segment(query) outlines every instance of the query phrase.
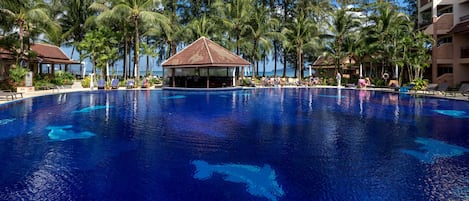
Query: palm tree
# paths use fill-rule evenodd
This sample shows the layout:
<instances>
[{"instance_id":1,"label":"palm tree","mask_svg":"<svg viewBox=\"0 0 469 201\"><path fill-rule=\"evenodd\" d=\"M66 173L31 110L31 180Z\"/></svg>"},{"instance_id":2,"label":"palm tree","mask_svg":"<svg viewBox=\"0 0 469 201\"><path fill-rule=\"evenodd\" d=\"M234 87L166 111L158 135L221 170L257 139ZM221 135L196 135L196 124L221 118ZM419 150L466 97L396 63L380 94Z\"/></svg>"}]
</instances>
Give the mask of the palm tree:
<instances>
[{"instance_id":1,"label":"palm tree","mask_svg":"<svg viewBox=\"0 0 469 201\"><path fill-rule=\"evenodd\" d=\"M19 42L19 46L18 50L19 54L17 58L17 63L18 65L21 58L22 60L25 53L24 37L28 37L34 32L60 32L60 26L56 22L52 20L48 14L47 5L43 1L39 0L23 0L14 2L10 1L2 2L2 6L0 8L0 13L4 15L4 18L13 24L18 30Z\"/></svg>"},{"instance_id":2,"label":"palm tree","mask_svg":"<svg viewBox=\"0 0 469 201\"><path fill-rule=\"evenodd\" d=\"M89 30L86 25L88 19L95 13L89 8L93 1L91 0L66 0L61 2L57 9L59 11L57 15L60 15L59 22L62 28L62 39L65 40L65 45L74 47L78 43L84 38L85 33ZM79 52L80 56L82 54ZM73 56L73 50L72 53Z\"/></svg>"},{"instance_id":3,"label":"palm tree","mask_svg":"<svg viewBox=\"0 0 469 201\"><path fill-rule=\"evenodd\" d=\"M208 37L212 36L217 30L217 26L213 22L213 20L207 19L209 18L205 15L204 14L201 18L193 19L189 24L187 27L191 33L192 38L189 40L193 41L203 36Z\"/></svg>"},{"instance_id":4,"label":"palm tree","mask_svg":"<svg viewBox=\"0 0 469 201\"><path fill-rule=\"evenodd\" d=\"M133 35L134 41L134 66L136 78L136 82L139 83L139 69L140 35L140 30L139 32L140 23L149 23L158 24L167 27L169 30L168 20L165 16L153 10L159 5L159 1L155 0L120 0L114 5L113 5L110 11L113 16L122 16L128 19L133 26L134 36Z\"/></svg>"},{"instance_id":5,"label":"palm tree","mask_svg":"<svg viewBox=\"0 0 469 201\"><path fill-rule=\"evenodd\" d=\"M371 18L370 36L376 38L376 42L380 48L376 51L376 56L382 59L383 67L390 63L390 61L393 57L395 41L401 37L396 34L396 29L401 29L403 25L408 28L409 24L409 20L408 16L403 13L398 12L396 7L390 3L384 2L378 2L374 4L373 12L374 12L370 18Z\"/></svg>"},{"instance_id":6,"label":"palm tree","mask_svg":"<svg viewBox=\"0 0 469 201\"><path fill-rule=\"evenodd\" d=\"M336 68L339 73L340 71L340 62L348 53L346 47L345 49L346 42L352 36L352 32L358 30L357 28L360 24L359 20L349 12L349 10L344 8L340 8L335 10L332 16L332 21L329 27L329 36L331 39L327 48L329 53L333 55Z\"/></svg>"},{"instance_id":7,"label":"palm tree","mask_svg":"<svg viewBox=\"0 0 469 201\"><path fill-rule=\"evenodd\" d=\"M421 31L415 32L408 36L404 38L404 45L405 43L403 54L405 59L404 62L409 64L408 65L409 80L412 81L420 79L423 79L423 74L426 68L430 66L430 62L425 62L430 60L430 56L429 51L430 45L434 42L431 36L426 34Z\"/></svg>"},{"instance_id":8,"label":"palm tree","mask_svg":"<svg viewBox=\"0 0 469 201\"><path fill-rule=\"evenodd\" d=\"M303 53L304 49L312 46L316 44L316 40L318 36L318 29L312 19L306 16L301 12L296 16L291 23L288 24L288 28L285 28L282 32L287 39L284 43L284 49L295 49L296 65L296 69L300 74L299 76L301 80L304 74L303 69L304 60ZM295 75L296 77L296 71Z\"/></svg>"},{"instance_id":9,"label":"palm tree","mask_svg":"<svg viewBox=\"0 0 469 201\"><path fill-rule=\"evenodd\" d=\"M213 4L215 8L223 8L222 15L218 16L223 25L231 39L234 40L236 54L239 55L241 54L242 41L246 41L244 37L249 21L252 11L254 2L251 0L233 0L226 4L224 1L217 1ZM240 73L239 68L236 68L236 73L238 77Z\"/></svg>"},{"instance_id":10,"label":"palm tree","mask_svg":"<svg viewBox=\"0 0 469 201\"><path fill-rule=\"evenodd\" d=\"M252 42L252 51L250 54L252 60L255 66L253 72L257 77L259 72L258 67L258 62L261 58L262 51L258 51L262 48L264 52L265 51L269 52L272 47L272 39L281 39L282 37L281 33L273 31L273 27L278 26L279 22L277 19L269 17L267 14L267 9L262 6L255 8L253 15L252 13L251 23L246 26L247 31L246 32L247 36Z\"/></svg>"},{"instance_id":11,"label":"palm tree","mask_svg":"<svg viewBox=\"0 0 469 201\"><path fill-rule=\"evenodd\" d=\"M180 17L177 12L180 7L177 0L163 0L164 9L163 13L168 19L169 28L162 26L160 35L164 38L164 41L167 46L167 53L161 52L160 53L161 56L165 55L167 59L168 58L173 55L177 53L177 44L185 39L185 31L180 22ZM161 49L164 50L164 48Z\"/></svg>"}]
</instances>

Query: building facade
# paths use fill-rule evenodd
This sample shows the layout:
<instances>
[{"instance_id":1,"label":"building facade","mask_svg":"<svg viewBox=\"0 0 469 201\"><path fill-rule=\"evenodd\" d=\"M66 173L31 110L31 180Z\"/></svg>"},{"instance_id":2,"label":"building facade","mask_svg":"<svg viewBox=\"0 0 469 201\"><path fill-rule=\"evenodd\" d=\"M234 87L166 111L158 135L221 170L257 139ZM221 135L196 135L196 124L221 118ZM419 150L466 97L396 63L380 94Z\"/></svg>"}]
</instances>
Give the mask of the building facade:
<instances>
[{"instance_id":1,"label":"building facade","mask_svg":"<svg viewBox=\"0 0 469 201\"><path fill-rule=\"evenodd\" d=\"M418 0L418 25L420 30L424 30L425 33L433 36L435 43L432 48L431 82L435 83L448 83L451 87L456 87L462 83L469 82L469 0Z\"/></svg>"}]
</instances>

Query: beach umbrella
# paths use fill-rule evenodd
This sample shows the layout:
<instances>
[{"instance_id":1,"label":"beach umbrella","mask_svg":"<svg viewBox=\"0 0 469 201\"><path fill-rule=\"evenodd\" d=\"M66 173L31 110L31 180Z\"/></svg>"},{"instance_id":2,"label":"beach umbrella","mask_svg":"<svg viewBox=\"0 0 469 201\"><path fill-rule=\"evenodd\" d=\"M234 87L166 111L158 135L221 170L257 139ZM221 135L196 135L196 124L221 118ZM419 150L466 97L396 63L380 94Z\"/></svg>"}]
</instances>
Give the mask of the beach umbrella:
<instances>
[{"instance_id":1,"label":"beach umbrella","mask_svg":"<svg viewBox=\"0 0 469 201\"><path fill-rule=\"evenodd\" d=\"M398 66L399 65L395 64L395 78L398 78Z\"/></svg>"}]
</instances>

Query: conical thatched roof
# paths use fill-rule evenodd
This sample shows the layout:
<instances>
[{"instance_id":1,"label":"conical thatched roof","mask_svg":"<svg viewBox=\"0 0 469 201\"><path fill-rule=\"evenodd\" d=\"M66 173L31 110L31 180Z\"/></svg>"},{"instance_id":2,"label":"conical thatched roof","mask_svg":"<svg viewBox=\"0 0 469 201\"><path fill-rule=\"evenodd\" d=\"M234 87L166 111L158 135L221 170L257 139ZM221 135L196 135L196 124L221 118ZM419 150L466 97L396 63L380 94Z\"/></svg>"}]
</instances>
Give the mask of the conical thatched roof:
<instances>
[{"instance_id":1,"label":"conical thatched roof","mask_svg":"<svg viewBox=\"0 0 469 201\"><path fill-rule=\"evenodd\" d=\"M162 65L165 68L173 68L196 67L231 67L244 66L248 66L251 64L249 62L230 51L210 40L204 37L201 37L185 48L176 54L165 61Z\"/></svg>"}]
</instances>

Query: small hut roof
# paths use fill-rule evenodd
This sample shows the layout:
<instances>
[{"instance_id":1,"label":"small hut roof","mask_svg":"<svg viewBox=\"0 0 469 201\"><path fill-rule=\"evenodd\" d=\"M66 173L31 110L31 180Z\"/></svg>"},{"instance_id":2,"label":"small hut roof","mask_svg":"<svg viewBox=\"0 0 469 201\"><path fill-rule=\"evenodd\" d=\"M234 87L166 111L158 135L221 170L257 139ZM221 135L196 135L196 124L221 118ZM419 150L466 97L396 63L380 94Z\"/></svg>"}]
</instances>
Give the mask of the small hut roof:
<instances>
[{"instance_id":1,"label":"small hut roof","mask_svg":"<svg viewBox=\"0 0 469 201\"><path fill-rule=\"evenodd\" d=\"M244 66L248 66L251 64L249 62L230 51L210 40L204 37L201 37L185 48L162 63L162 66L166 68L172 68L195 67L231 67Z\"/></svg>"},{"instance_id":2,"label":"small hut roof","mask_svg":"<svg viewBox=\"0 0 469 201\"><path fill-rule=\"evenodd\" d=\"M80 62L72 60L66 56L66 54L57 46L46 44L31 44L31 49L36 52L38 57L42 59L41 63L43 63L48 64L46 63L55 64L80 64Z\"/></svg>"},{"instance_id":3,"label":"small hut roof","mask_svg":"<svg viewBox=\"0 0 469 201\"><path fill-rule=\"evenodd\" d=\"M32 44L30 48L32 50L37 53L36 59L35 57L34 59L35 61L40 60L40 63L47 64L80 64L80 62L72 60L57 46L46 44ZM13 60L14 58L9 50L4 49L0 47L0 59L6 59Z\"/></svg>"}]
</instances>

